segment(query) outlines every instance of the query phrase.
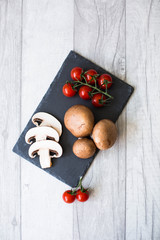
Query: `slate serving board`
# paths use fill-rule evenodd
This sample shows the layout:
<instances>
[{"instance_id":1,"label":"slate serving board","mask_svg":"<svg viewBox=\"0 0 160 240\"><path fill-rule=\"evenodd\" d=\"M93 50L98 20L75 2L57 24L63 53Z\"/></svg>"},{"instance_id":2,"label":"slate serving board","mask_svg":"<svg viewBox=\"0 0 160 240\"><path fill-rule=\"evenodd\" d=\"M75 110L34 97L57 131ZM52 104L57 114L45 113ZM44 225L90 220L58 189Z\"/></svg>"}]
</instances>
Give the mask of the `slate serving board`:
<instances>
[{"instance_id":1,"label":"slate serving board","mask_svg":"<svg viewBox=\"0 0 160 240\"><path fill-rule=\"evenodd\" d=\"M82 67L85 71L90 69L94 69L100 74L107 73L107 71L96 65L73 51L71 51L67 57L51 85L33 114L37 112L46 112L51 114L57 118L62 124L63 128L63 132L59 142L62 147L64 152L61 158L57 159L53 159L53 163L52 167L43 170L72 187L74 187L78 184L80 177L85 175L86 172L90 166L95 156L88 159L80 159L75 156L72 152L72 147L76 139L65 127L63 121L65 112L73 105L78 104L82 104L87 106L91 109L94 114L95 118L95 123L100 120L106 118L116 122L118 118L126 104L133 91L133 87L109 73L112 77L113 81L113 84L109 91L109 92L114 98L110 104L106 107L100 108L96 108L92 105L90 100L88 101L81 99L78 94L71 98L65 97L62 92L62 88L64 84L67 80L71 80L70 73L71 69L77 66ZM31 128L35 126L30 119L29 121L14 147L13 150L17 154L35 165L41 169L38 157L31 159L28 155L28 150L30 145L25 143L25 135L27 131Z\"/></svg>"}]
</instances>

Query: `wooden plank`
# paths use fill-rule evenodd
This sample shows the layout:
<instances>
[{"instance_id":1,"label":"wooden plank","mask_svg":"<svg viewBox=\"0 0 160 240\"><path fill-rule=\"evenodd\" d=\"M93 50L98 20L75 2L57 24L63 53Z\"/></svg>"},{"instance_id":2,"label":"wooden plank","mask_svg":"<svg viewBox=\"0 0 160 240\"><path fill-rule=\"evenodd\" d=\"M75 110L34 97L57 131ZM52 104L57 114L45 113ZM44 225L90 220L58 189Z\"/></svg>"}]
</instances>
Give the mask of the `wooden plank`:
<instances>
[{"instance_id":1,"label":"wooden plank","mask_svg":"<svg viewBox=\"0 0 160 240\"><path fill-rule=\"evenodd\" d=\"M126 219L126 239L160 239L160 183L160 165L159 158L160 146L159 142L160 124L159 125L160 117L160 67L160 1L133 1L127 0L126 13L126 24L127 39L126 44L127 48L126 52L127 66L127 79L131 84L135 86L135 93L127 108L127 197L126 208L127 206Z\"/></svg>"},{"instance_id":2,"label":"wooden plank","mask_svg":"<svg viewBox=\"0 0 160 240\"><path fill-rule=\"evenodd\" d=\"M0 107L1 111L0 126L0 193L0 239L19 240L21 235L20 214L21 211L20 206L20 167L20 161L19 157L12 153L12 148L20 133L20 99L21 77L21 0L14 1L0 1L0 72Z\"/></svg>"},{"instance_id":3,"label":"wooden plank","mask_svg":"<svg viewBox=\"0 0 160 240\"><path fill-rule=\"evenodd\" d=\"M99 240L112 239L124 239L125 233L125 171L126 167L125 162L125 151L126 143L125 138L126 133L125 122L125 110L117 122L117 124L119 131L119 139L113 148L107 151L100 152L94 161L91 167L88 171L84 181L84 186L90 186L91 192L90 201L83 204L77 202L74 205L73 239L86 239L90 240L95 239ZM125 0L115 1L95 1L91 1L75 0L74 17L74 34L74 50L86 57L90 59L119 77L125 80Z\"/></svg>"},{"instance_id":4,"label":"wooden plank","mask_svg":"<svg viewBox=\"0 0 160 240\"><path fill-rule=\"evenodd\" d=\"M24 127L41 99L45 93L64 60L69 52L73 47L73 1L58 0L40 1L25 0L23 8L23 35L22 78L23 82L22 89L22 126ZM62 194L68 187L56 179L22 159L22 240L35 239L41 240L48 239L72 239L73 205L66 205L62 199Z\"/></svg>"}]
</instances>

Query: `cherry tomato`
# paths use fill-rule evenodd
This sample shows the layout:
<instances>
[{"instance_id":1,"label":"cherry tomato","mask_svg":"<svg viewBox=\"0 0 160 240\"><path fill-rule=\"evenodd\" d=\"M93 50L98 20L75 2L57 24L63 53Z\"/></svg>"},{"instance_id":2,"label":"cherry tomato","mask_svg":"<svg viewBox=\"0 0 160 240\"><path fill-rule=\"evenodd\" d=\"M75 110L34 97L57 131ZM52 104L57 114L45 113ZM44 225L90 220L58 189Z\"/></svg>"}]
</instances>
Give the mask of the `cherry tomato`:
<instances>
[{"instance_id":1,"label":"cherry tomato","mask_svg":"<svg viewBox=\"0 0 160 240\"><path fill-rule=\"evenodd\" d=\"M76 199L81 202L84 202L88 200L89 196L89 192L87 191L82 192L81 189L79 189L76 194Z\"/></svg>"},{"instance_id":2,"label":"cherry tomato","mask_svg":"<svg viewBox=\"0 0 160 240\"><path fill-rule=\"evenodd\" d=\"M92 104L96 107L103 107L105 105L105 101L106 99L105 95L102 94L102 93L99 93L95 94L92 98Z\"/></svg>"},{"instance_id":3,"label":"cherry tomato","mask_svg":"<svg viewBox=\"0 0 160 240\"><path fill-rule=\"evenodd\" d=\"M84 76L85 76L86 80L89 84L94 85L95 84L95 80L94 79L92 79L94 75L97 75L97 72L94 69L91 69L87 71ZM92 80L91 79L92 79Z\"/></svg>"},{"instance_id":4,"label":"cherry tomato","mask_svg":"<svg viewBox=\"0 0 160 240\"><path fill-rule=\"evenodd\" d=\"M74 85L70 83L66 83L63 87L63 89L62 90L64 95L68 97L71 97L75 95L77 91L75 90L73 90L72 86Z\"/></svg>"},{"instance_id":5,"label":"cherry tomato","mask_svg":"<svg viewBox=\"0 0 160 240\"><path fill-rule=\"evenodd\" d=\"M107 81L111 82L107 84L107 89L109 89L111 87L112 83L112 77L110 75L106 74L102 74L98 79L98 84L102 89L106 89L106 85L104 84L106 79Z\"/></svg>"},{"instance_id":6,"label":"cherry tomato","mask_svg":"<svg viewBox=\"0 0 160 240\"><path fill-rule=\"evenodd\" d=\"M75 199L75 195L72 195L71 192L73 191L70 190L68 190L64 192L62 196L63 200L67 203L73 203Z\"/></svg>"},{"instance_id":7,"label":"cherry tomato","mask_svg":"<svg viewBox=\"0 0 160 240\"><path fill-rule=\"evenodd\" d=\"M80 82L81 80L81 74L83 73L83 69L79 67L76 67L72 69L71 72L71 78L75 81L77 81L77 78Z\"/></svg>"},{"instance_id":8,"label":"cherry tomato","mask_svg":"<svg viewBox=\"0 0 160 240\"><path fill-rule=\"evenodd\" d=\"M92 88L88 86L82 86L81 88L80 86L79 92L79 96L83 99L87 100L91 98L89 94L90 91L91 93L92 89Z\"/></svg>"}]
</instances>

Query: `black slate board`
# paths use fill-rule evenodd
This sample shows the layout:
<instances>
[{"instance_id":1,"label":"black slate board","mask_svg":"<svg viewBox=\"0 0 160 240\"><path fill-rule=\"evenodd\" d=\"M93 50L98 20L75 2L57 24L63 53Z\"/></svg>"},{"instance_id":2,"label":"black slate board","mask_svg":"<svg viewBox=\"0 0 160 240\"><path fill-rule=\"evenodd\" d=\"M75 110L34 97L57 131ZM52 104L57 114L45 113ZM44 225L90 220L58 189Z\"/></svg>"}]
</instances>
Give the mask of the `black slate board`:
<instances>
[{"instance_id":1,"label":"black slate board","mask_svg":"<svg viewBox=\"0 0 160 240\"><path fill-rule=\"evenodd\" d=\"M84 176L94 158L94 157L85 160L77 158L72 152L72 146L76 139L65 127L63 123L64 115L67 109L76 104L82 104L87 106L93 111L95 118L95 122L105 118L112 120L114 122L116 122L118 118L126 104L133 91L133 87L132 87L126 83L109 73L113 79L113 84L109 92L114 98L110 104L106 107L100 108L96 108L92 106L91 101L86 101L82 99L77 95L71 98L65 97L62 93L62 88L64 84L67 80L71 80L70 75L71 69L77 66L82 67L85 71L89 69L94 69L100 74L107 73L107 71L96 65L73 51L71 51L67 57L54 80L51 84L48 90L40 103L34 113L41 111L49 113L56 117L63 125L63 131L62 135L60 139L60 143L62 147L64 152L62 157L58 159L54 159L52 167L44 170L58 179L73 187L77 185L81 176ZM38 157L31 159L28 155L28 150L30 145L25 143L25 135L28 130L34 126L30 118L30 120L22 133L19 138L13 149L13 151L25 159L37 166L40 167Z\"/></svg>"}]
</instances>

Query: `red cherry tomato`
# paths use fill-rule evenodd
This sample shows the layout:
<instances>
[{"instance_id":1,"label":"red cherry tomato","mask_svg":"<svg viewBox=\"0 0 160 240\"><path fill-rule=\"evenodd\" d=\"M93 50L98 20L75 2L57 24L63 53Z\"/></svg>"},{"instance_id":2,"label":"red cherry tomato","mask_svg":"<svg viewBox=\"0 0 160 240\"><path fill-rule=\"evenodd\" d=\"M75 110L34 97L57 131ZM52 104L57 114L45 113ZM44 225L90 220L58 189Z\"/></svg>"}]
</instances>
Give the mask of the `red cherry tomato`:
<instances>
[{"instance_id":1,"label":"red cherry tomato","mask_svg":"<svg viewBox=\"0 0 160 240\"><path fill-rule=\"evenodd\" d=\"M66 83L63 87L63 89L62 90L64 95L68 97L71 97L75 95L77 91L75 90L73 90L72 86L74 85L70 83Z\"/></svg>"},{"instance_id":2,"label":"red cherry tomato","mask_svg":"<svg viewBox=\"0 0 160 240\"><path fill-rule=\"evenodd\" d=\"M86 80L89 84L94 85L95 84L95 80L93 79L92 79L94 75L97 75L97 72L93 69L91 69L87 71L84 76L85 76ZM95 77L96 79L96 76Z\"/></svg>"},{"instance_id":3,"label":"red cherry tomato","mask_svg":"<svg viewBox=\"0 0 160 240\"><path fill-rule=\"evenodd\" d=\"M102 89L106 89L105 80L111 82L107 84L107 89L109 89L111 87L112 83L112 77L110 75L106 74L102 74L98 79L98 84Z\"/></svg>"},{"instance_id":4,"label":"red cherry tomato","mask_svg":"<svg viewBox=\"0 0 160 240\"><path fill-rule=\"evenodd\" d=\"M105 101L106 99L105 95L102 94L102 93L99 93L95 94L92 98L92 104L96 107L103 107L105 105Z\"/></svg>"},{"instance_id":5,"label":"red cherry tomato","mask_svg":"<svg viewBox=\"0 0 160 240\"><path fill-rule=\"evenodd\" d=\"M73 191L70 190L68 190L64 192L62 196L63 200L67 203L73 203L75 199L75 195L72 195L71 192Z\"/></svg>"},{"instance_id":6,"label":"red cherry tomato","mask_svg":"<svg viewBox=\"0 0 160 240\"><path fill-rule=\"evenodd\" d=\"M81 189L79 189L76 194L76 199L81 202L84 202L88 200L89 196L89 192L87 191L82 192Z\"/></svg>"},{"instance_id":7,"label":"red cherry tomato","mask_svg":"<svg viewBox=\"0 0 160 240\"><path fill-rule=\"evenodd\" d=\"M77 78L80 82L81 80L81 74L83 73L83 69L79 67L76 67L72 69L71 72L71 78L75 81L77 81Z\"/></svg>"},{"instance_id":8,"label":"red cherry tomato","mask_svg":"<svg viewBox=\"0 0 160 240\"><path fill-rule=\"evenodd\" d=\"M83 99L87 100L91 98L89 94L90 91L91 93L92 89L92 88L88 86L82 86L81 88L80 86L79 92L79 96Z\"/></svg>"}]
</instances>

